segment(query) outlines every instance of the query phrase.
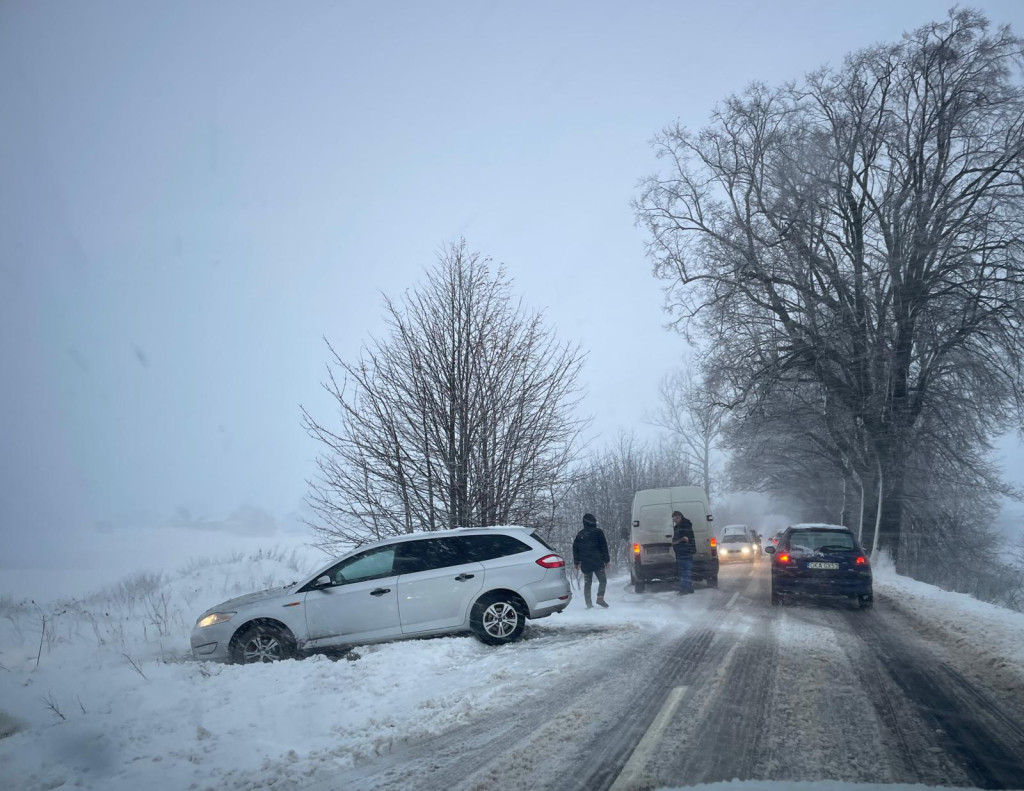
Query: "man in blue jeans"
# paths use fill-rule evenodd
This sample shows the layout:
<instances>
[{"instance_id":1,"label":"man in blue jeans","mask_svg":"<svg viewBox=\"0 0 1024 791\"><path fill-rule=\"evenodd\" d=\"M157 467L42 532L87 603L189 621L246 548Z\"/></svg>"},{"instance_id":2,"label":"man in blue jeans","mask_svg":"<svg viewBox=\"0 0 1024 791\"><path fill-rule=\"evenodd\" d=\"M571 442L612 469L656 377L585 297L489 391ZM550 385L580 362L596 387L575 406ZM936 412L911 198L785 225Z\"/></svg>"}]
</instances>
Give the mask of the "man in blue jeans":
<instances>
[{"instance_id":1,"label":"man in blue jeans","mask_svg":"<svg viewBox=\"0 0 1024 791\"><path fill-rule=\"evenodd\" d=\"M692 523L678 511L674 511L672 515L673 525L673 535L672 544L675 554L680 587L678 593L682 595L695 593L691 577L693 559L696 549Z\"/></svg>"}]
</instances>

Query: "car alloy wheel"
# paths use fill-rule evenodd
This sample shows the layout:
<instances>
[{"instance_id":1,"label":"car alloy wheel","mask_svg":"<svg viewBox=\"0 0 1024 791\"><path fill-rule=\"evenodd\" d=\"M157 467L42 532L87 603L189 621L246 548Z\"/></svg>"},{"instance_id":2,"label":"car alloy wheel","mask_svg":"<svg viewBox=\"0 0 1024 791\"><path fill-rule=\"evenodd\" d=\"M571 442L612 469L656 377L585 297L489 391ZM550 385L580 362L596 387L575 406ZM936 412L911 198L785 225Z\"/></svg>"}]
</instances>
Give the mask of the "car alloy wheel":
<instances>
[{"instance_id":1,"label":"car alloy wheel","mask_svg":"<svg viewBox=\"0 0 1024 791\"><path fill-rule=\"evenodd\" d=\"M497 639L505 640L514 632L519 622L519 615L514 606L507 602L501 601L492 604L485 609L482 618L483 627L488 634Z\"/></svg>"},{"instance_id":2,"label":"car alloy wheel","mask_svg":"<svg viewBox=\"0 0 1024 791\"><path fill-rule=\"evenodd\" d=\"M480 640L491 645L497 645L515 641L522 633L525 626L525 616L520 605L514 599L498 594L493 594L478 601L472 610L471 623L472 630Z\"/></svg>"},{"instance_id":3,"label":"car alloy wheel","mask_svg":"<svg viewBox=\"0 0 1024 791\"><path fill-rule=\"evenodd\" d=\"M252 637L246 640L243 647L243 658L246 663L278 661L282 654L282 646L280 640L274 636L258 633Z\"/></svg>"},{"instance_id":4,"label":"car alloy wheel","mask_svg":"<svg viewBox=\"0 0 1024 791\"><path fill-rule=\"evenodd\" d=\"M244 664L273 662L289 658L294 654L293 645L286 634L275 628L269 626L261 625L252 628L238 639L234 654L235 661Z\"/></svg>"}]
</instances>

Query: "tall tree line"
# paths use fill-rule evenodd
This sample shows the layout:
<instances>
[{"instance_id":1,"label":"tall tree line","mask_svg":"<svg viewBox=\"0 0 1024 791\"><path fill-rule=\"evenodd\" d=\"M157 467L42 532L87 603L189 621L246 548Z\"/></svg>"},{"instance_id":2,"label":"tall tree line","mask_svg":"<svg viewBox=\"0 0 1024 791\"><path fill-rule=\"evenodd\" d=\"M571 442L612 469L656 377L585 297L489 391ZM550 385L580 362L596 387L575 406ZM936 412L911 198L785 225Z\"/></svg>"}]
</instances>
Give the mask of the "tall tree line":
<instances>
[{"instance_id":1,"label":"tall tree line","mask_svg":"<svg viewBox=\"0 0 1024 791\"><path fill-rule=\"evenodd\" d=\"M1019 78L1023 42L1004 27L992 30L979 12L955 9L946 20L924 26L896 41L850 54L840 67L820 69L798 83L775 87L758 84L722 103L708 126L696 132L672 125L658 136L655 146L667 169L646 181L635 204L657 275L667 281L669 302L681 330L701 333L709 342L705 368L729 402L734 447L755 450L748 445L766 437L765 421L809 427L795 443L833 468L837 480L853 481L875 505L879 544L903 563L918 492L927 490L935 463L969 477L983 475L985 442L996 433L1020 426L1024 403L1021 372L1024 355L1024 93Z\"/></svg>"}]
</instances>

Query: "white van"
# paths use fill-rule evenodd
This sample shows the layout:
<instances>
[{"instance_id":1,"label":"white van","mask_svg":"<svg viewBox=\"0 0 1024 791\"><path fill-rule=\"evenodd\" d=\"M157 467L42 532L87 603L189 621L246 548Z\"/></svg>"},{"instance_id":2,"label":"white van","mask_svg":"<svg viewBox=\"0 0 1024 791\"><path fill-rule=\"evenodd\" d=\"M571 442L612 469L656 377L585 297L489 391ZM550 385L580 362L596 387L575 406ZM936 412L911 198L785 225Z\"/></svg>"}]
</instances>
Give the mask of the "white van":
<instances>
[{"instance_id":1,"label":"white van","mask_svg":"<svg viewBox=\"0 0 1024 791\"><path fill-rule=\"evenodd\" d=\"M717 553L717 542L713 535L711 524L713 517L703 488L696 486L679 486L637 491L634 496L631 525L628 536L631 543L631 581L637 593L642 592L647 583L653 581L677 581L675 555L671 545L673 531L672 512L678 510L692 523L696 542L696 552L693 559L692 580L704 580L709 587L717 587L719 564Z\"/></svg>"}]
</instances>

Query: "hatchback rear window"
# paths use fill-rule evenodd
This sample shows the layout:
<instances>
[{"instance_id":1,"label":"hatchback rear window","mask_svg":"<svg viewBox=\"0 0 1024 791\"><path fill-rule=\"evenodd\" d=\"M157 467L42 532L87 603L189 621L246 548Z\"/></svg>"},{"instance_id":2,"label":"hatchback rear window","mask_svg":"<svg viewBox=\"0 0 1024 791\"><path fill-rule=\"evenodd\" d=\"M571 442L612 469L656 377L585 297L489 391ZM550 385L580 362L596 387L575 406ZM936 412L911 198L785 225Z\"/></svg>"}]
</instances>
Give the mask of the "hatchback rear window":
<instances>
[{"instance_id":1,"label":"hatchback rear window","mask_svg":"<svg viewBox=\"0 0 1024 791\"><path fill-rule=\"evenodd\" d=\"M825 550L847 550L852 551L856 548L852 533L837 531L801 530L792 532L789 539L789 548L794 551L806 551L810 552Z\"/></svg>"}]
</instances>

